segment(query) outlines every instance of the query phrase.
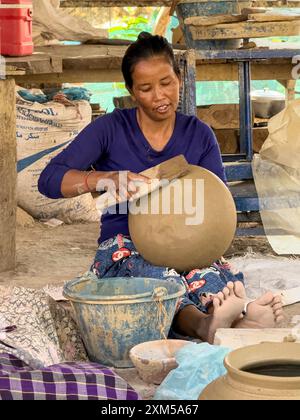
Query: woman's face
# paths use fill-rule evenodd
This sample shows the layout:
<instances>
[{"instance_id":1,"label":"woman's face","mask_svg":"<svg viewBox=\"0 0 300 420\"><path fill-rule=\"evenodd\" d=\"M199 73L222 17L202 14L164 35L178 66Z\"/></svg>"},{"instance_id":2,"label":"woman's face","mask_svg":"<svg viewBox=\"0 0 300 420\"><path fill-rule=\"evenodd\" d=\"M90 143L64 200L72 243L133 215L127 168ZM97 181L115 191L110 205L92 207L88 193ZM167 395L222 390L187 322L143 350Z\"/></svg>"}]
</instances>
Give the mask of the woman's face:
<instances>
[{"instance_id":1,"label":"woman's face","mask_svg":"<svg viewBox=\"0 0 300 420\"><path fill-rule=\"evenodd\" d=\"M146 60L142 60L136 64L132 75L133 83L133 87L130 93L131 93L136 102L138 107L143 110L148 117L155 121L160 121L165 120L173 116L178 107L181 82L179 78L175 73L172 66L164 56L156 56Z\"/></svg>"}]
</instances>

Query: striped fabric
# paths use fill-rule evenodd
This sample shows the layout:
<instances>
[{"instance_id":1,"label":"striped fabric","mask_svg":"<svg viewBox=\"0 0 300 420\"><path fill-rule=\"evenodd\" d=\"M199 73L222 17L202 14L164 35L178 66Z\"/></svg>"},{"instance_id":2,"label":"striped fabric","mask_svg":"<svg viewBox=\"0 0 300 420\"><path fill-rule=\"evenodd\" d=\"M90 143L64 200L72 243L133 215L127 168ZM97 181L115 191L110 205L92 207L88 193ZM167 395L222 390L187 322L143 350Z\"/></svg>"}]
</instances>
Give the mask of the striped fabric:
<instances>
[{"instance_id":1,"label":"striped fabric","mask_svg":"<svg viewBox=\"0 0 300 420\"><path fill-rule=\"evenodd\" d=\"M0 353L0 400L138 400L139 396L126 382L109 369L94 363L68 363L55 365L38 370L33 370L27 365L19 359L12 355L5 353Z\"/></svg>"}]
</instances>

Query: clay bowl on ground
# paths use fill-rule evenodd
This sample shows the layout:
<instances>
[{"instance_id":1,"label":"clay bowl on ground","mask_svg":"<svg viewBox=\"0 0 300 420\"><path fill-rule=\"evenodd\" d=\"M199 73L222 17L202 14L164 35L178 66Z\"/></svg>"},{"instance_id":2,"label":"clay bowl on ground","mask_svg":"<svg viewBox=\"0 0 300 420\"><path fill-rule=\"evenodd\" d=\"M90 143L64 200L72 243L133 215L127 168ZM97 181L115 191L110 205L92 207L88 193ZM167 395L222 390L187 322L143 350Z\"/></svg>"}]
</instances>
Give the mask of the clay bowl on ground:
<instances>
[{"instance_id":1,"label":"clay bowl on ground","mask_svg":"<svg viewBox=\"0 0 300 420\"><path fill-rule=\"evenodd\" d=\"M178 367L175 357L175 354L186 345L191 343L190 341L178 340L159 340L155 341L145 342L137 345L130 350L130 357L139 374L140 378L145 382L159 385L163 381L170 371Z\"/></svg>"}]
</instances>

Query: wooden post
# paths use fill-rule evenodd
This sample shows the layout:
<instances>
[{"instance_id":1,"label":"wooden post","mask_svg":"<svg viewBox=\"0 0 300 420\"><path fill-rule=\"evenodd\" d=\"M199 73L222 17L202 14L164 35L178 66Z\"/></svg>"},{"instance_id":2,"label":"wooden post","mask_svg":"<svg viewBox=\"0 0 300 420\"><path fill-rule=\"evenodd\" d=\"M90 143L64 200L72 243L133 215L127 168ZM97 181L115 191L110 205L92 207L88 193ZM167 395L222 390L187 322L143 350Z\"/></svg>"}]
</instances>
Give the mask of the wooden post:
<instances>
[{"instance_id":1,"label":"wooden post","mask_svg":"<svg viewBox=\"0 0 300 420\"><path fill-rule=\"evenodd\" d=\"M171 20L170 13L170 8L166 7L162 7L160 11L154 26L153 34L155 35L166 36L166 33Z\"/></svg>"},{"instance_id":2,"label":"wooden post","mask_svg":"<svg viewBox=\"0 0 300 420\"><path fill-rule=\"evenodd\" d=\"M295 100L295 95L296 85L297 81L295 80L289 80L287 81L286 90L286 100L287 104L292 101Z\"/></svg>"},{"instance_id":3,"label":"wooden post","mask_svg":"<svg viewBox=\"0 0 300 420\"><path fill-rule=\"evenodd\" d=\"M295 93L297 80L277 80L285 87L286 95L286 105L287 105L292 101L295 99Z\"/></svg>"},{"instance_id":4,"label":"wooden post","mask_svg":"<svg viewBox=\"0 0 300 420\"><path fill-rule=\"evenodd\" d=\"M17 207L16 196L16 185L17 181L16 162L16 117L15 94L15 81L9 80L0 80L0 178L1 182L0 193L0 272L14 269L16 260L16 211Z\"/></svg>"}]
</instances>

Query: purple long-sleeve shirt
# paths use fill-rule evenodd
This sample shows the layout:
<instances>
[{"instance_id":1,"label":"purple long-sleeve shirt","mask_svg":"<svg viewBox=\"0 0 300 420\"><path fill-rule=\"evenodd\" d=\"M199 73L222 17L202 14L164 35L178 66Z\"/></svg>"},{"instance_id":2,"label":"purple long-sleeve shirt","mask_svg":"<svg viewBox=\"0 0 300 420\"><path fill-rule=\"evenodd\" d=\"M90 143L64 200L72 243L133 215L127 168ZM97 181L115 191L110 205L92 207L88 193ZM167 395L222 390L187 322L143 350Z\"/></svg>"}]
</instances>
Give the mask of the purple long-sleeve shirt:
<instances>
[{"instance_id":1,"label":"purple long-sleeve shirt","mask_svg":"<svg viewBox=\"0 0 300 420\"><path fill-rule=\"evenodd\" d=\"M40 193L52 199L62 198L61 186L64 175L70 170L74 169L83 171L87 170L92 166L98 171L123 171L128 170L135 173L139 173L180 154L184 155L189 164L198 165L211 171L226 183L225 173L217 140L211 128L202 122L196 117L186 116L177 112L175 128L172 136L163 150L159 152L153 149L141 131L137 119L137 109L116 110L112 113L99 118L85 128L70 145L52 160L41 174L38 185ZM99 243L120 233L129 235L127 215L111 214L105 214L102 218L102 227Z\"/></svg>"}]
</instances>

